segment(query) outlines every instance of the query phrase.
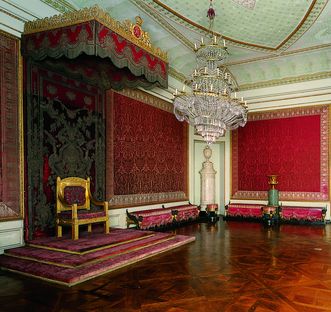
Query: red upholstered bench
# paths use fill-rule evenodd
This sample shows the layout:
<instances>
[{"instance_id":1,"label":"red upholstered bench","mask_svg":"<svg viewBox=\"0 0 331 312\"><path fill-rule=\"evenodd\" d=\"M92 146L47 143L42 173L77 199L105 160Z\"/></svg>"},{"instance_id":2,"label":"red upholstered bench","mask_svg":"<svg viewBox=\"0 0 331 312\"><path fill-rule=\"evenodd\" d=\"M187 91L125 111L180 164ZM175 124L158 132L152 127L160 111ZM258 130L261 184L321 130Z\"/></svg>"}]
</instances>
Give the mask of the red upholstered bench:
<instances>
[{"instance_id":1,"label":"red upholstered bench","mask_svg":"<svg viewBox=\"0 0 331 312\"><path fill-rule=\"evenodd\" d=\"M253 204L233 203L229 203L229 204L225 206L226 215L225 218L252 218L256 219L262 217L262 210L261 210L264 205L260 204Z\"/></svg>"},{"instance_id":2,"label":"red upholstered bench","mask_svg":"<svg viewBox=\"0 0 331 312\"><path fill-rule=\"evenodd\" d=\"M157 208L153 209L130 212L126 211L127 213L127 226L129 227L130 224L135 224L138 229L147 229L164 226L171 224L173 221L173 216L171 208Z\"/></svg>"},{"instance_id":3,"label":"red upholstered bench","mask_svg":"<svg viewBox=\"0 0 331 312\"><path fill-rule=\"evenodd\" d=\"M196 220L199 215L199 210L196 205L186 204L188 205L183 205L165 208L165 207L153 209L147 209L139 211L129 212L127 209L127 228L131 224L135 224L138 229L151 229L163 227L173 225L184 222Z\"/></svg>"},{"instance_id":4,"label":"red upholstered bench","mask_svg":"<svg viewBox=\"0 0 331 312\"><path fill-rule=\"evenodd\" d=\"M176 222L183 222L192 221L197 219L199 215L199 210L197 205L187 204L189 205L185 205L170 207L171 208Z\"/></svg>"},{"instance_id":5,"label":"red upholstered bench","mask_svg":"<svg viewBox=\"0 0 331 312\"><path fill-rule=\"evenodd\" d=\"M324 223L326 211L327 209L324 207L303 207L281 206L281 220L287 222L285 221L296 222L322 222Z\"/></svg>"}]
</instances>

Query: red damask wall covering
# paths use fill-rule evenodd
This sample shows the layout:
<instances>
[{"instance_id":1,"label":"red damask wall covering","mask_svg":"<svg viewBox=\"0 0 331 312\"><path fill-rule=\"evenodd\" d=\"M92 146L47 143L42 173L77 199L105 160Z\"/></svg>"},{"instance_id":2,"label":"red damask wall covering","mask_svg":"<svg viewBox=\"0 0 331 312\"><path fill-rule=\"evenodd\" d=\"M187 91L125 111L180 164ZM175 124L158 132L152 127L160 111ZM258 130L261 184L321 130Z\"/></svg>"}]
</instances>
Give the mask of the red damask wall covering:
<instances>
[{"instance_id":1,"label":"red damask wall covering","mask_svg":"<svg viewBox=\"0 0 331 312\"><path fill-rule=\"evenodd\" d=\"M279 183L277 187L280 191L281 200L327 200L329 191L328 180L329 173L328 164L328 139L329 135L328 122L328 107L311 107L310 108L290 109L249 115L249 121L245 127L233 132L232 141L232 197L244 199L266 199L266 191L268 190L267 175L274 174L279 175Z\"/></svg>"},{"instance_id":2,"label":"red damask wall covering","mask_svg":"<svg viewBox=\"0 0 331 312\"><path fill-rule=\"evenodd\" d=\"M20 186L20 150L19 109L20 102L19 95L19 86L20 82L19 73L19 40L0 31L0 219L9 219L22 217L20 198L21 197Z\"/></svg>"},{"instance_id":3,"label":"red damask wall covering","mask_svg":"<svg viewBox=\"0 0 331 312\"><path fill-rule=\"evenodd\" d=\"M109 170L113 171L113 185L110 186L112 194L116 195L181 192L187 194L187 126L183 123L178 122L170 109L169 104L163 101L163 109L145 103L143 99L137 99L114 91L112 99L112 112L108 114L113 116L113 125L111 131L107 125L107 137L110 133L113 138L112 144L113 150L106 153L113 153L113 161L107 161L114 164ZM131 94L139 94L136 91ZM145 92L145 98L149 96Z\"/></svg>"}]
</instances>

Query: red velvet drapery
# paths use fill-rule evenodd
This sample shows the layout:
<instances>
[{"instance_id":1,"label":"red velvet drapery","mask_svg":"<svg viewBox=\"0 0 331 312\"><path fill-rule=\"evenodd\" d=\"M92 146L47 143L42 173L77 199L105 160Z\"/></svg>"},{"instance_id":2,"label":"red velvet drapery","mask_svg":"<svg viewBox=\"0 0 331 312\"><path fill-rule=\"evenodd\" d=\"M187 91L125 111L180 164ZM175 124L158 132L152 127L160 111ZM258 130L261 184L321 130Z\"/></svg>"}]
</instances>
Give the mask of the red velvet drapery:
<instances>
[{"instance_id":1,"label":"red velvet drapery","mask_svg":"<svg viewBox=\"0 0 331 312\"><path fill-rule=\"evenodd\" d=\"M168 80L167 74L168 68L168 63L159 57L142 48L118 34L105 25L95 19L92 20L58 28L23 34L22 39L22 55L38 61L48 58L57 59L62 58L71 60L76 59L82 54L99 59L105 59L116 67L117 77L102 75L103 80L108 79L108 85L112 85L114 79L119 89L118 83L119 75L123 70L122 76L128 76L127 69L132 74L130 78L132 82L134 76L142 86L146 88L148 82L150 87L156 85L167 88ZM122 87L127 86L124 79ZM71 70L69 65L66 70ZM96 60L95 64L99 63Z\"/></svg>"}]
</instances>

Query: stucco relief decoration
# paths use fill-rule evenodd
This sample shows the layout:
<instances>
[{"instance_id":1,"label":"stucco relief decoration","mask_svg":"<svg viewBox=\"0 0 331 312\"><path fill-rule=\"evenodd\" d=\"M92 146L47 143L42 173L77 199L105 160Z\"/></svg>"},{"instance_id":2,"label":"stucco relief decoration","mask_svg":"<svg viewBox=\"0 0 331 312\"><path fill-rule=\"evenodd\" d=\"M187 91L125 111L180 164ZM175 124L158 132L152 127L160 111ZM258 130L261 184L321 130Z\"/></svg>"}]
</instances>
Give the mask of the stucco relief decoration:
<instances>
[{"instance_id":1,"label":"stucco relief decoration","mask_svg":"<svg viewBox=\"0 0 331 312\"><path fill-rule=\"evenodd\" d=\"M256 4L256 0L231 0L234 2L248 9L254 9Z\"/></svg>"}]
</instances>

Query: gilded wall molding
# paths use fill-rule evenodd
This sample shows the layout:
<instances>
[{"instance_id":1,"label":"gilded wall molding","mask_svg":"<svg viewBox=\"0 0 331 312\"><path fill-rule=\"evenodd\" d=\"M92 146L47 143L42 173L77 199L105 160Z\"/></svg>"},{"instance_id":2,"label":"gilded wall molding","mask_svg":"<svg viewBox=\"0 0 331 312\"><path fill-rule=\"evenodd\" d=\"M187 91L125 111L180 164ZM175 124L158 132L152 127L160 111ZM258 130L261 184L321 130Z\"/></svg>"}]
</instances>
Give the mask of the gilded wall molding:
<instances>
[{"instance_id":1,"label":"gilded wall molding","mask_svg":"<svg viewBox=\"0 0 331 312\"><path fill-rule=\"evenodd\" d=\"M327 72L323 72L317 73L298 76L294 77L284 78L266 81L267 82L258 82L256 83L239 85L239 91L244 91L248 90L255 89L270 87L296 83L308 81L315 80L330 78L331 76L331 72L329 71Z\"/></svg>"},{"instance_id":2,"label":"gilded wall molding","mask_svg":"<svg viewBox=\"0 0 331 312\"><path fill-rule=\"evenodd\" d=\"M188 200L184 192L168 192L166 193L155 193L137 194L119 195L115 195L110 199L109 203L112 208L120 208L124 206L132 207L135 206L151 204L156 203L161 203L179 201Z\"/></svg>"},{"instance_id":3,"label":"gilded wall molding","mask_svg":"<svg viewBox=\"0 0 331 312\"><path fill-rule=\"evenodd\" d=\"M0 35L3 35L7 37L12 39L19 40L20 38L14 35L4 31L0 29Z\"/></svg>"},{"instance_id":4,"label":"gilded wall molding","mask_svg":"<svg viewBox=\"0 0 331 312\"><path fill-rule=\"evenodd\" d=\"M269 111L255 112L248 115L248 121L258 121L307 116L320 115L320 163L320 192L295 191L282 191L281 193L280 200L285 201L330 201L330 187L330 144L329 140L330 130L330 105L324 105L322 106L310 106L294 108L278 109ZM236 190L235 194L233 194L233 181L238 183L239 174L238 173L238 164L233 164L237 162L238 152L237 144L233 142L233 135L231 138L231 199L237 200L265 200L267 197L267 191L260 191ZM328 191L323 190L327 187Z\"/></svg>"},{"instance_id":5,"label":"gilded wall molding","mask_svg":"<svg viewBox=\"0 0 331 312\"><path fill-rule=\"evenodd\" d=\"M286 101L300 99L317 97L322 96L331 95L331 92L326 92L322 93L316 93L303 96L292 96L284 97L280 99L279 98L275 99L262 100L258 101L250 101L249 104L265 104L266 102L270 103L273 102Z\"/></svg>"},{"instance_id":6,"label":"gilded wall molding","mask_svg":"<svg viewBox=\"0 0 331 312\"><path fill-rule=\"evenodd\" d=\"M19 158L20 166L19 170L20 178L20 214L24 219L24 187L25 181L24 176L25 178L24 171L25 170L24 163L24 118L23 95L23 58L21 54L21 42L22 41L18 40L19 49L18 56L18 112L19 116L18 120L19 126L18 124L19 132Z\"/></svg>"},{"instance_id":7,"label":"gilded wall molding","mask_svg":"<svg viewBox=\"0 0 331 312\"><path fill-rule=\"evenodd\" d=\"M0 30L0 74L3 79L0 90L0 109L1 113L0 118L1 134L0 139L1 151L5 151L5 153L0 153L0 220L13 219L18 219L23 217L24 207L24 158L23 150L24 146L23 139L23 79L22 60L20 52L20 40L15 36Z\"/></svg>"}]
</instances>

